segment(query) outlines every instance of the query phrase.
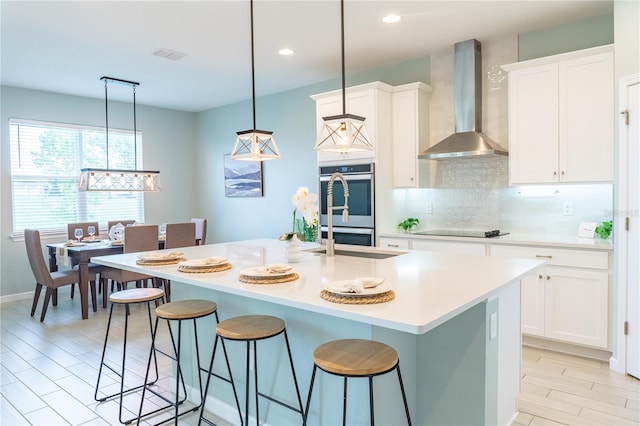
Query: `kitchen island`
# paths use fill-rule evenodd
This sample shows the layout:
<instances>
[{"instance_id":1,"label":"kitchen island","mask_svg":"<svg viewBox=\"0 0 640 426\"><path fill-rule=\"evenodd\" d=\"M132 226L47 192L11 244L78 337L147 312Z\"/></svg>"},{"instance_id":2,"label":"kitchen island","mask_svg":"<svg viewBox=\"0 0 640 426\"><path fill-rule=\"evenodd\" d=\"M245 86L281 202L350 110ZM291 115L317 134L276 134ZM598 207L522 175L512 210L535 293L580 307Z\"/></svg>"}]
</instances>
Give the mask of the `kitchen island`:
<instances>
[{"instance_id":1,"label":"kitchen island","mask_svg":"<svg viewBox=\"0 0 640 426\"><path fill-rule=\"evenodd\" d=\"M413 422L418 425L437 424L508 424L515 416L520 377L520 278L545 264L537 260L498 258L402 250L385 259L337 255L333 257L304 251L300 262L292 265L301 278L295 281L277 284L244 284L237 279L244 268L283 262L285 243L274 240L251 240L178 249L189 259L222 256L228 258L233 268L222 273L179 273L176 265L142 266L136 264L137 254L125 254L93 258L91 262L171 279L173 299L206 298L218 302L220 319L243 314L265 314L279 316L286 321L302 395L306 398L313 363L312 352L320 343L340 338L369 338L389 344L398 351ZM332 282L357 277L383 277L396 294L394 299L386 303L359 305L333 303L320 298L320 292ZM264 341L259 349L261 356L261 387L294 402L282 342ZM308 424L341 424L341 379L329 376L317 381ZM403 424L404 415L396 377L390 374L374 379L377 424ZM348 425L367 423L366 380L355 380L349 387ZM237 422L229 387L223 383L210 390L207 408L232 422ZM268 424L298 424L301 418L287 410L261 400L261 415ZM244 345L228 345L234 375L243 396ZM200 332L210 330L213 339L215 325L212 319L210 326L198 327ZM357 248L361 251L392 253L388 250ZM203 356L208 357L205 343L200 343ZM306 244L312 250L316 244Z\"/></svg>"}]
</instances>

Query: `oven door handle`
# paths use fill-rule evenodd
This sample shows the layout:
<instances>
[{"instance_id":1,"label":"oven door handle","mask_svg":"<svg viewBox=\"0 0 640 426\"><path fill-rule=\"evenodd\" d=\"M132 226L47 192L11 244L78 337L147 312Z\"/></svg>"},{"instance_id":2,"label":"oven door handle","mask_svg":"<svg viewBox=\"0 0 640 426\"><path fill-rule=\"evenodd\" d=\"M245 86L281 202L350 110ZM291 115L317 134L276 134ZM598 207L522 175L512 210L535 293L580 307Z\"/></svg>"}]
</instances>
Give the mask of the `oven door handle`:
<instances>
[{"instance_id":1,"label":"oven door handle","mask_svg":"<svg viewBox=\"0 0 640 426\"><path fill-rule=\"evenodd\" d=\"M374 230L370 228L359 228L339 227L333 227L333 230L334 234L337 233L350 233L354 234L373 235ZM328 227L326 226L321 226L321 232L328 232Z\"/></svg>"},{"instance_id":2,"label":"oven door handle","mask_svg":"<svg viewBox=\"0 0 640 426\"><path fill-rule=\"evenodd\" d=\"M360 175L343 175L347 181L354 180L373 180L373 175L371 174L362 174ZM319 177L321 182L326 182L330 180L331 176L327 176L323 175Z\"/></svg>"}]
</instances>

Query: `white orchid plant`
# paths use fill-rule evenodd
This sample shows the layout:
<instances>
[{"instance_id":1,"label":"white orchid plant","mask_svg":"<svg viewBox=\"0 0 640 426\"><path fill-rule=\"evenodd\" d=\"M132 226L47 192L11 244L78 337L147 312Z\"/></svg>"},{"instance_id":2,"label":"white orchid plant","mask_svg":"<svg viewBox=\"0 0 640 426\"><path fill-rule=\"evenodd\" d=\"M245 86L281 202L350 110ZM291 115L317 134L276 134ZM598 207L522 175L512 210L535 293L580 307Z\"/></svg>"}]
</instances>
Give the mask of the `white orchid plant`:
<instances>
[{"instance_id":1,"label":"white orchid plant","mask_svg":"<svg viewBox=\"0 0 640 426\"><path fill-rule=\"evenodd\" d=\"M292 225L292 232L284 234L280 236L280 240L289 240L296 234L301 241L316 241L318 233L318 225L319 221L318 217L318 195L309 191L308 187L300 186L292 197L292 204L294 205ZM298 211L301 214L302 218L297 218Z\"/></svg>"}]
</instances>

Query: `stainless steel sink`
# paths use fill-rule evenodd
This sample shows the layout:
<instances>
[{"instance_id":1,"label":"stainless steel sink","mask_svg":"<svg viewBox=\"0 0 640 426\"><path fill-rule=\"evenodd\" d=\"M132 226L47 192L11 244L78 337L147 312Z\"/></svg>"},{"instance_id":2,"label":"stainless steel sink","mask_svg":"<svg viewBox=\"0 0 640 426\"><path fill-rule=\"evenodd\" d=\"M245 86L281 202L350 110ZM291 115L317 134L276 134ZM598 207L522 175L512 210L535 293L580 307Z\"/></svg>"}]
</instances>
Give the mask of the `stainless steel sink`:
<instances>
[{"instance_id":1,"label":"stainless steel sink","mask_svg":"<svg viewBox=\"0 0 640 426\"><path fill-rule=\"evenodd\" d=\"M403 252L379 251L362 251L339 249L335 249L335 255L357 257L375 259L385 259L390 257L394 257L399 255L406 254ZM326 254L326 247L311 249L303 251L310 252L316 254L322 255Z\"/></svg>"}]
</instances>

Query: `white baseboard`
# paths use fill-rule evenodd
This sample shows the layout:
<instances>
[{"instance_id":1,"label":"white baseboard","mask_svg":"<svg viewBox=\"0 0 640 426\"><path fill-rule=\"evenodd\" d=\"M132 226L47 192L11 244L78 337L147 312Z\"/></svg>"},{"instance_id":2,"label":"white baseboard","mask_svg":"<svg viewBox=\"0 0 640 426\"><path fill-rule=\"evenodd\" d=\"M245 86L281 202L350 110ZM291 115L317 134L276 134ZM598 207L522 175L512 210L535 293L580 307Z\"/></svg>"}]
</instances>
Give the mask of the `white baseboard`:
<instances>
[{"instance_id":1,"label":"white baseboard","mask_svg":"<svg viewBox=\"0 0 640 426\"><path fill-rule=\"evenodd\" d=\"M23 300L32 300L34 296L35 291L28 291L30 292L18 293L4 296L0 296L0 304L18 301ZM58 294L70 294L70 286L65 286L58 289ZM44 287L40 297L42 298L45 294Z\"/></svg>"},{"instance_id":2,"label":"white baseboard","mask_svg":"<svg viewBox=\"0 0 640 426\"><path fill-rule=\"evenodd\" d=\"M610 361L612 354L610 351L578 345L529 336L523 335L523 345L546 349L567 354L580 356L606 362Z\"/></svg>"},{"instance_id":3,"label":"white baseboard","mask_svg":"<svg viewBox=\"0 0 640 426\"><path fill-rule=\"evenodd\" d=\"M617 372L622 374L626 374L626 373L623 369L622 365L619 362L618 358L616 358L612 356L609 360L609 365L610 369Z\"/></svg>"}]
</instances>

